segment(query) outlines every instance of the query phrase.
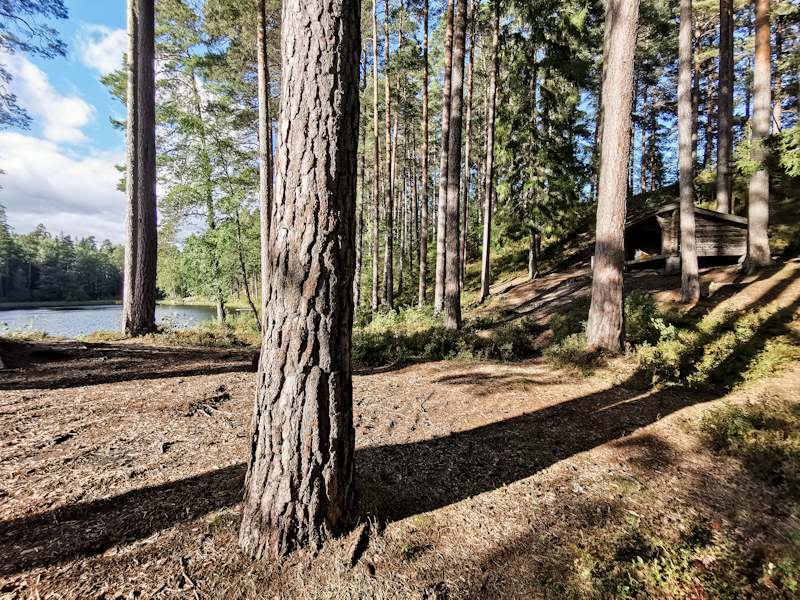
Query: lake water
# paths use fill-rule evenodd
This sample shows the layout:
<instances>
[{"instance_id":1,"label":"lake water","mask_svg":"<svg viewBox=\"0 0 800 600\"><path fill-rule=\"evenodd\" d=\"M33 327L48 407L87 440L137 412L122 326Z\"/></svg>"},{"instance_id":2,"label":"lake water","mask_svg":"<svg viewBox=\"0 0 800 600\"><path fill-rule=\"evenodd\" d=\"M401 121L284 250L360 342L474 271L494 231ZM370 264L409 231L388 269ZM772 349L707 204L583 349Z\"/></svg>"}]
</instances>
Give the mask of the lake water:
<instances>
[{"instance_id":1,"label":"lake water","mask_svg":"<svg viewBox=\"0 0 800 600\"><path fill-rule=\"evenodd\" d=\"M0 335L31 329L42 331L54 336L62 335L70 338L100 330L110 330L119 331L121 326L122 305L106 305L104 306L32 308L8 310L0 310ZM216 319L216 308L201 306L179 306L157 305L156 312L156 322L162 326L166 321L177 327L195 328L199 322Z\"/></svg>"}]
</instances>

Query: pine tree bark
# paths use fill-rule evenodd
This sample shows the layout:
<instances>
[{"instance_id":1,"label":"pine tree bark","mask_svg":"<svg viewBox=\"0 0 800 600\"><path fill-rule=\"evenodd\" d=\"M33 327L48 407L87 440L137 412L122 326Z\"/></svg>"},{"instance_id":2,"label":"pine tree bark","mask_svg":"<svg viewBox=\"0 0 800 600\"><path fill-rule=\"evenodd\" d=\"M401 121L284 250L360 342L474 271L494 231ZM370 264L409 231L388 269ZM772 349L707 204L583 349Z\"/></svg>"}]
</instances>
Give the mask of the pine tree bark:
<instances>
[{"instance_id":1,"label":"pine tree bark","mask_svg":"<svg viewBox=\"0 0 800 600\"><path fill-rule=\"evenodd\" d=\"M627 172L630 144L633 71L639 7L639 0L609 0L607 4L604 43L603 120L603 138L598 189L595 265L592 286L592 296L586 336L588 346L616 351L621 351L624 334L623 289L624 233L627 193Z\"/></svg>"},{"instance_id":2,"label":"pine tree bark","mask_svg":"<svg viewBox=\"0 0 800 600\"><path fill-rule=\"evenodd\" d=\"M476 20L476 0L471 0L469 16L470 20L469 45L469 67L467 101L466 134L464 166L464 178L462 214L461 242L460 246L461 254L460 263L461 267L460 282L462 289L466 278L467 250L469 205L470 189L471 167L472 116L474 61L474 56Z\"/></svg>"},{"instance_id":3,"label":"pine tree bark","mask_svg":"<svg viewBox=\"0 0 800 600\"><path fill-rule=\"evenodd\" d=\"M463 113L463 94L467 9L467 0L458 0L455 18L453 48L453 58L451 84L451 98L448 166L447 215L446 229L447 233L446 279L444 325L447 329L458 329L461 325L460 289L461 269L461 254L459 250L459 205L461 177L461 152Z\"/></svg>"},{"instance_id":4,"label":"pine tree bark","mask_svg":"<svg viewBox=\"0 0 800 600\"><path fill-rule=\"evenodd\" d=\"M126 73L127 79L126 96L127 112L126 135L126 239L124 251L123 308L122 329L123 333L130 333L130 317L134 302L134 297L137 256L138 220L138 162L136 139L138 104L137 87L137 19L135 9L135 0L127 0L126 14L128 43L126 58ZM31 278L29 273L29 286Z\"/></svg>"},{"instance_id":5,"label":"pine tree bark","mask_svg":"<svg viewBox=\"0 0 800 600\"><path fill-rule=\"evenodd\" d=\"M486 186L483 206L484 212L483 226L481 288L480 299L481 303L488 297L491 283L490 264L491 229L492 213L492 202L494 194L494 136L496 107L497 81L499 70L498 48L499 42L499 0L494 0L494 23L492 49L492 69L489 86L488 110L486 122L487 126L486 143L486 165L485 170Z\"/></svg>"},{"instance_id":6,"label":"pine tree bark","mask_svg":"<svg viewBox=\"0 0 800 600\"><path fill-rule=\"evenodd\" d=\"M732 208L732 177L734 85L734 51L733 0L720 0L720 29L718 107L717 178L717 211L724 213L730 213Z\"/></svg>"},{"instance_id":7,"label":"pine tree bark","mask_svg":"<svg viewBox=\"0 0 800 600\"><path fill-rule=\"evenodd\" d=\"M125 331L134 336L142 335L155 330L156 272L157 258L155 122L154 25L154 0L139 0L137 17L134 28L136 41L135 50L135 89L132 97L135 123L133 142L136 146L135 156L136 164L134 184L136 191L130 201L136 202L136 225L131 241L136 245L131 294L125 296L130 302L123 310L125 317Z\"/></svg>"},{"instance_id":8,"label":"pine tree bark","mask_svg":"<svg viewBox=\"0 0 800 600\"><path fill-rule=\"evenodd\" d=\"M429 77L428 70L428 35L429 5L428 0L424 0L423 15L424 36L423 41L423 96L422 117L423 121L422 160L422 183L420 200L421 204L419 234L419 279L418 308L424 308L426 301L428 229L429 194L428 178L429 174L429 114L428 81Z\"/></svg>"},{"instance_id":9,"label":"pine tree bark","mask_svg":"<svg viewBox=\"0 0 800 600\"><path fill-rule=\"evenodd\" d=\"M783 48L783 27L781 23L777 23L775 30L775 57L776 71L774 75L774 84L772 124L772 133L775 134L782 132L782 77L780 69L780 64L782 60Z\"/></svg>"},{"instance_id":10,"label":"pine tree bark","mask_svg":"<svg viewBox=\"0 0 800 600\"><path fill-rule=\"evenodd\" d=\"M713 104L713 79L712 74L713 70L709 68L706 81L705 108L706 115L705 132L705 145L702 166L704 170L711 161L713 145L713 112L712 108Z\"/></svg>"},{"instance_id":11,"label":"pine tree bark","mask_svg":"<svg viewBox=\"0 0 800 600\"><path fill-rule=\"evenodd\" d=\"M698 150L698 146L700 91L700 67L699 54L701 35L700 25L698 20L694 25L693 70L694 77L693 81L692 102L692 153L693 175L697 175Z\"/></svg>"},{"instance_id":12,"label":"pine tree bark","mask_svg":"<svg viewBox=\"0 0 800 600\"><path fill-rule=\"evenodd\" d=\"M691 86L692 40L692 0L681 0L680 9L678 93L679 175L680 201L681 255L682 283L682 300L686 303L695 302L699 299L700 287L695 237L695 222L692 153L692 109Z\"/></svg>"},{"instance_id":13,"label":"pine tree bark","mask_svg":"<svg viewBox=\"0 0 800 600\"><path fill-rule=\"evenodd\" d=\"M384 258L384 279L382 305L390 309L393 309L394 293L393 263L394 211L394 170L392 166L393 154L391 140L391 88L388 69L390 60L389 27L389 1L385 0L385 18L384 23L385 45L385 128L386 162L385 169L387 180L385 187L387 204L385 222L386 226Z\"/></svg>"},{"instance_id":14,"label":"pine tree bark","mask_svg":"<svg viewBox=\"0 0 800 600\"><path fill-rule=\"evenodd\" d=\"M771 102L771 69L769 0L756 0L756 17L753 115L752 138L755 149L751 155L753 159L762 163L762 167L750 177L749 189L748 230L748 254L746 260L746 269L750 274L767 266L771 263L768 233L769 211L769 173L763 162L767 156L767 148L762 144L770 130Z\"/></svg>"},{"instance_id":15,"label":"pine tree bark","mask_svg":"<svg viewBox=\"0 0 800 600\"><path fill-rule=\"evenodd\" d=\"M643 86L643 105L641 117L642 139L640 153L641 158L640 173L640 184L639 189L641 194L646 191L646 182L648 169L646 160L647 140L648 110L648 86L645 82Z\"/></svg>"},{"instance_id":16,"label":"pine tree bark","mask_svg":"<svg viewBox=\"0 0 800 600\"><path fill-rule=\"evenodd\" d=\"M356 229L356 265L354 279L354 315L360 309L363 262L364 207L365 199L365 155L366 151L365 144L365 136L363 114L360 108L359 113L359 128L358 145L360 162L358 176L358 211ZM362 50L360 63L363 67L363 80L360 75L359 94L365 89L367 75L366 52Z\"/></svg>"},{"instance_id":17,"label":"pine tree bark","mask_svg":"<svg viewBox=\"0 0 800 600\"><path fill-rule=\"evenodd\" d=\"M373 198L374 204L372 268L372 301L371 306L373 314L377 313L379 300L378 293L379 287L380 243L379 231L380 227L380 199L379 190L380 172L379 151L380 135L379 137L378 86L377 33L377 0L373 0L372 42L373 46L373 141L374 152L373 161Z\"/></svg>"},{"instance_id":18,"label":"pine tree bark","mask_svg":"<svg viewBox=\"0 0 800 600\"><path fill-rule=\"evenodd\" d=\"M352 332L355 210L359 100L360 3L350 0L333 3L309 0L299 3L282 5L282 90L278 145L275 211L269 239L268 299L250 440L250 452L239 544L250 557L280 556L303 544L317 547L341 527L354 503L354 431L352 416L351 336Z\"/></svg>"},{"instance_id":19,"label":"pine tree bark","mask_svg":"<svg viewBox=\"0 0 800 600\"><path fill-rule=\"evenodd\" d=\"M444 303L446 276L446 232L448 181L448 161L450 126L452 57L453 41L454 0L448 0L446 32L445 63L443 94L443 110L442 119L438 205L437 218L437 246L435 284L434 313L441 313L444 307ZM459 178L459 173L454 175Z\"/></svg>"},{"instance_id":20,"label":"pine tree bark","mask_svg":"<svg viewBox=\"0 0 800 600\"><path fill-rule=\"evenodd\" d=\"M260 224L261 278L261 315L266 311L266 291L267 287L266 268L269 258L267 254L272 206L272 126L269 112L270 84L267 47L266 24L266 0L258 0L257 25L258 96L259 140L259 162Z\"/></svg>"}]
</instances>

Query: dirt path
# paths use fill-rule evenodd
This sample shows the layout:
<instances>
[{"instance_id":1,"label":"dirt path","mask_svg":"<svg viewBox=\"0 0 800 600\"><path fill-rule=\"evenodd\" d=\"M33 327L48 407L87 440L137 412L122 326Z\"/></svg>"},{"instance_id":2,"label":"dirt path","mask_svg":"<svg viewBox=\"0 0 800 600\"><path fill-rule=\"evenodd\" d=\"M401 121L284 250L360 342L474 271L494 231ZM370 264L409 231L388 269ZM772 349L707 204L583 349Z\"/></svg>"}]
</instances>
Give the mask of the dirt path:
<instances>
[{"instance_id":1,"label":"dirt path","mask_svg":"<svg viewBox=\"0 0 800 600\"><path fill-rule=\"evenodd\" d=\"M254 381L250 351L170 348L132 343L89 345L64 341L20 347L1 342L0 351L8 369L0 372L0 599L57 598L564 598L566 588L594 593L579 575L590 555L586 540L618 548L618 532L633 523L656 528L679 541L699 518L716 525L740 554L760 561L759 548L800 527L793 500L764 485L734 461L712 453L693 428L702 413L718 402L795 401L800 397L800 364L780 376L723 398L680 390L642 390L631 384L632 362L621 358L585 377L557 371L538 360L512 364L444 361L356 373L354 384L359 513L368 533L366 549L357 543L362 528L326 544L316 557L301 550L283 560L254 563L239 553L236 542ZM749 303L776 300L797 311L800 294L800 263L794 263L746 288L748 299L722 287L712 299L723 310ZM759 595L763 587L743 570L742 595Z\"/></svg>"}]
</instances>

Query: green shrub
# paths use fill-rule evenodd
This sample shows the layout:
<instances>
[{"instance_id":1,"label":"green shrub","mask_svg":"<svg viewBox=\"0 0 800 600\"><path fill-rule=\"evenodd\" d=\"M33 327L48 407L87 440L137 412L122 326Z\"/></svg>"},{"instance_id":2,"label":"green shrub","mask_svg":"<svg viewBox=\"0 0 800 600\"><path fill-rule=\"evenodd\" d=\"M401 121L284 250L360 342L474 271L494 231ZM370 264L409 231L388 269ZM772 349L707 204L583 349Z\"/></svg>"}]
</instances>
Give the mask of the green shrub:
<instances>
[{"instance_id":1,"label":"green shrub","mask_svg":"<svg viewBox=\"0 0 800 600\"><path fill-rule=\"evenodd\" d=\"M650 295L634 289L624 300L626 341L633 345L638 345L644 343L654 344L664 337L673 337L677 334L675 328L665 323L663 319L657 315L657 307L655 299ZM568 337L585 332L590 306L590 298L580 298L571 303L556 314L551 322L550 326L553 332L553 343L559 343Z\"/></svg>"},{"instance_id":2,"label":"green shrub","mask_svg":"<svg viewBox=\"0 0 800 600\"><path fill-rule=\"evenodd\" d=\"M258 326L254 314L251 310L230 310L226 316L226 325L234 330L238 333L259 333Z\"/></svg>"},{"instance_id":3,"label":"green shrub","mask_svg":"<svg viewBox=\"0 0 800 600\"><path fill-rule=\"evenodd\" d=\"M650 375L654 384L684 384L697 388L728 390L743 382L757 379L779 371L792 361L800 359L800 349L796 336L785 325L791 318L791 311L774 303L755 310L738 313L710 313L694 324L681 328L655 320L655 326L660 329L660 340L655 344L643 344L636 348L635 354L642 372Z\"/></svg>"},{"instance_id":4,"label":"green shrub","mask_svg":"<svg viewBox=\"0 0 800 600\"><path fill-rule=\"evenodd\" d=\"M739 458L747 467L775 485L794 493L800 493L800 405L789 402L772 404L725 405L706 414L700 423L700 428L710 439L715 447Z\"/></svg>"},{"instance_id":5,"label":"green shrub","mask_svg":"<svg viewBox=\"0 0 800 600\"><path fill-rule=\"evenodd\" d=\"M514 361L532 357L536 352L534 345L536 336L545 329L530 318L520 319L494 332L488 337L481 337L468 328L459 331L446 329L441 325L439 317L435 317L427 311L407 309L403 311L389 311L378 315L368 327L353 330L353 358L358 363L366 365L387 364L399 359L418 358L437 360L456 358L480 358L493 360Z\"/></svg>"},{"instance_id":6,"label":"green shrub","mask_svg":"<svg viewBox=\"0 0 800 600\"><path fill-rule=\"evenodd\" d=\"M553 318L549 326L553 332L552 343L558 343L570 336L583 333L585 329L590 307L590 299L586 298L581 298L572 302L567 306L559 311Z\"/></svg>"},{"instance_id":7,"label":"green shrub","mask_svg":"<svg viewBox=\"0 0 800 600\"><path fill-rule=\"evenodd\" d=\"M575 333L551 345L543 352L546 359L558 366L563 366L572 365L582 367L587 366L591 361L587 352L585 335L582 333Z\"/></svg>"},{"instance_id":8,"label":"green shrub","mask_svg":"<svg viewBox=\"0 0 800 600\"><path fill-rule=\"evenodd\" d=\"M119 341L129 338L126 334L118 331L104 330L99 330L78 338L90 342L108 342Z\"/></svg>"},{"instance_id":9,"label":"green shrub","mask_svg":"<svg viewBox=\"0 0 800 600\"><path fill-rule=\"evenodd\" d=\"M646 342L651 344L659 341L661 333L656 323L657 316L657 309L654 297L638 290L634 290L624 300L625 314L626 341L633 345L638 345ZM663 328L663 320L658 319L659 323Z\"/></svg>"}]
</instances>

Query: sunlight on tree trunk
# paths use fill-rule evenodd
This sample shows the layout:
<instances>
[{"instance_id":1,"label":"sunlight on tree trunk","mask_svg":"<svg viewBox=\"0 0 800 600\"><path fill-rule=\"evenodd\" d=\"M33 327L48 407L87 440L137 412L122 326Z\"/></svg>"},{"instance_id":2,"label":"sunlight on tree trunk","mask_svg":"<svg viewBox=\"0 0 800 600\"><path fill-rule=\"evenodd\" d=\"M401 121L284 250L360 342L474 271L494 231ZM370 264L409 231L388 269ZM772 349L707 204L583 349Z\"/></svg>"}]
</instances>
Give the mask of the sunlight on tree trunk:
<instances>
[{"instance_id":1,"label":"sunlight on tree trunk","mask_svg":"<svg viewBox=\"0 0 800 600\"><path fill-rule=\"evenodd\" d=\"M762 144L769 134L771 111L771 88L770 29L770 0L756 0L756 17L754 87L754 99L752 137L755 150L750 157L762 164L767 157L768 149ZM764 164L751 176L749 188L748 235L748 254L746 260L746 271L752 273L771 264L768 233L769 215L769 172Z\"/></svg>"},{"instance_id":2,"label":"sunlight on tree trunk","mask_svg":"<svg viewBox=\"0 0 800 600\"><path fill-rule=\"evenodd\" d=\"M445 302L444 324L447 329L458 329L461 325L460 287L461 263L461 255L459 249L459 208L461 160L461 150L463 111L463 94L465 47L467 16L467 0L458 0L454 29L450 121L448 164L447 219L446 225L447 239Z\"/></svg>"},{"instance_id":3,"label":"sunlight on tree trunk","mask_svg":"<svg viewBox=\"0 0 800 600\"><path fill-rule=\"evenodd\" d=\"M448 0L447 9L444 84L443 90L439 186L437 220L437 243L434 308L435 313L441 313L444 307L444 301L446 278L446 235L448 172L448 161L450 126L452 53L453 35L454 0Z\"/></svg>"},{"instance_id":4,"label":"sunlight on tree trunk","mask_svg":"<svg viewBox=\"0 0 800 600\"><path fill-rule=\"evenodd\" d=\"M586 333L587 346L617 351L622 349L624 331L623 294L624 232L627 194L627 176L630 145L632 89L639 0L609 0L607 5L604 38L602 147L599 178L595 259L590 310Z\"/></svg>"},{"instance_id":5,"label":"sunlight on tree trunk","mask_svg":"<svg viewBox=\"0 0 800 600\"><path fill-rule=\"evenodd\" d=\"M717 211L725 213L732 213L732 175L734 84L734 55L733 0L720 0L719 88L718 93L719 97L717 163Z\"/></svg>"},{"instance_id":6,"label":"sunlight on tree trunk","mask_svg":"<svg viewBox=\"0 0 800 600\"><path fill-rule=\"evenodd\" d=\"M485 193L483 205L484 214L483 225L482 260L481 284L480 301L483 302L489 295L491 281L490 268L491 227L492 215L492 204L494 188L494 140L496 109L497 81L499 69L498 47L499 43L499 0L494 0L494 24L492 50L492 68L488 94L488 101L486 122L487 126L486 142Z\"/></svg>"},{"instance_id":7,"label":"sunlight on tree trunk","mask_svg":"<svg viewBox=\"0 0 800 600\"><path fill-rule=\"evenodd\" d=\"M679 177L680 199L681 257L682 281L682 300L686 303L695 302L699 299L700 289L695 238L695 221L692 153L692 112L691 83L692 43L692 7L691 0L681 0L680 15L679 50L678 91Z\"/></svg>"}]
</instances>

